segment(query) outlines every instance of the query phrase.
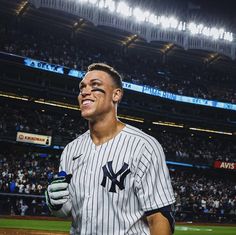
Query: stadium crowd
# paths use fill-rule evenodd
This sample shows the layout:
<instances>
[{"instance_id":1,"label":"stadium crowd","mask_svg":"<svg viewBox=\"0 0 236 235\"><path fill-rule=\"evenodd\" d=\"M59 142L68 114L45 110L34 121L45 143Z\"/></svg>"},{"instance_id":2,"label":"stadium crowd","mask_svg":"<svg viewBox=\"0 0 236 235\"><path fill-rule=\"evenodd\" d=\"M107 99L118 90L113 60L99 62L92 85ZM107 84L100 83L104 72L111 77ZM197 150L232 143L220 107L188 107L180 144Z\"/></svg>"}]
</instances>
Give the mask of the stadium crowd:
<instances>
[{"instance_id":1,"label":"stadium crowd","mask_svg":"<svg viewBox=\"0 0 236 235\"><path fill-rule=\"evenodd\" d=\"M45 199L42 197L33 197L35 196L44 195L48 183L56 172L59 164L59 155L43 154L32 152L22 153L11 150L5 150L0 156L0 198L4 192L9 197L5 197L0 204L0 210L4 209L6 213L25 215L48 215L50 214L45 204ZM234 182L225 178L215 177L206 171L204 172L177 170L171 169L171 177L176 199L176 215L178 221L197 221L195 220L210 221L225 222L227 216L227 220L233 220L236 216L236 186ZM25 194L29 197L20 197ZM4 201L8 198L7 202Z\"/></svg>"},{"instance_id":2,"label":"stadium crowd","mask_svg":"<svg viewBox=\"0 0 236 235\"><path fill-rule=\"evenodd\" d=\"M182 133L183 134L172 133L164 131L164 133L158 134L157 138L164 148L168 160L174 160L182 162L197 163L208 163L212 164L216 160L224 161L229 162L236 162L235 155L236 149L234 144L232 140L228 140L225 138L220 138L204 135L195 134L191 133L192 134Z\"/></svg>"},{"instance_id":3,"label":"stadium crowd","mask_svg":"<svg viewBox=\"0 0 236 235\"><path fill-rule=\"evenodd\" d=\"M51 179L53 174L58 167L58 163L59 155L53 156L53 160L49 160L45 161L44 157L40 158L39 156L45 156L42 154L32 154L31 152L22 154L16 151L13 151L9 153L4 153L0 155L1 173L1 192L9 192L13 193L13 192L29 194L34 194L39 195L43 193L47 184L47 180Z\"/></svg>"},{"instance_id":4,"label":"stadium crowd","mask_svg":"<svg viewBox=\"0 0 236 235\"><path fill-rule=\"evenodd\" d=\"M53 155L53 159L50 159L51 155L46 154L34 153L28 152L23 154L16 150L9 152L6 150L0 154L0 197L2 197L1 204L1 213L8 213L21 215L32 214L32 215L37 214L49 214L44 198L41 196L43 196L48 183L52 178L54 173L57 172L59 161L59 155ZM7 195L1 195L1 191L3 193L18 194L18 196L11 197L7 197ZM34 195L34 197L19 197L19 194L28 195Z\"/></svg>"},{"instance_id":5,"label":"stadium crowd","mask_svg":"<svg viewBox=\"0 0 236 235\"><path fill-rule=\"evenodd\" d=\"M80 70L85 70L88 65L93 62L105 62L113 66L123 73L124 81L131 82L137 84L148 85L159 89L177 94L221 101L225 102L236 103L235 83L233 81L234 75L227 72L223 72L215 69L207 68L204 64L199 65L176 61L167 63L162 62L153 55L143 55L137 51L126 50L122 47L113 47L115 48L106 47L89 39L76 38L72 38L67 34L59 35L50 30L44 30L37 27L37 29L32 26L28 27L22 24L0 24L0 51L11 53L69 67Z\"/></svg>"},{"instance_id":6,"label":"stadium crowd","mask_svg":"<svg viewBox=\"0 0 236 235\"><path fill-rule=\"evenodd\" d=\"M0 118L0 134L9 135L15 135L19 131L38 134L48 135L56 137L57 141L63 143L63 138L67 140L67 142L72 140L82 133L83 133L86 127L86 123L83 119L79 118L74 118L64 113L63 114L59 113L49 114L45 113L44 114L45 110L31 110L24 108L12 108L6 104L2 106L0 104L0 110L2 114Z\"/></svg>"},{"instance_id":7,"label":"stadium crowd","mask_svg":"<svg viewBox=\"0 0 236 235\"><path fill-rule=\"evenodd\" d=\"M230 219L235 220L236 218L236 186L235 182L228 180L219 176L215 176L210 173L204 172L196 172L189 171L189 172L181 170L182 171L175 172L171 174L172 184L175 192L176 202L175 206L176 208L177 221L190 221L197 220L210 221L225 222L225 216L228 215Z\"/></svg>"},{"instance_id":8,"label":"stadium crowd","mask_svg":"<svg viewBox=\"0 0 236 235\"><path fill-rule=\"evenodd\" d=\"M31 133L48 135L53 136L54 144L63 146L77 137L87 129L87 122L79 116L75 116L65 113L54 113L36 109L32 110L23 107L19 108L20 107L15 108L6 104L4 105L0 105L0 110L3 115L0 118L0 135L11 136L13 140L16 136L16 132L21 131ZM144 130L157 138L162 145L167 155L167 160L173 160L182 162L197 163L203 163L212 164L216 160L232 162L236 161L234 153L236 152L236 147L232 140L228 138L223 138L211 136L211 138L207 135L199 135L191 133L187 133L184 131L177 133L159 129L157 130L153 129L149 130L151 126L143 126Z\"/></svg>"}]
</instances>

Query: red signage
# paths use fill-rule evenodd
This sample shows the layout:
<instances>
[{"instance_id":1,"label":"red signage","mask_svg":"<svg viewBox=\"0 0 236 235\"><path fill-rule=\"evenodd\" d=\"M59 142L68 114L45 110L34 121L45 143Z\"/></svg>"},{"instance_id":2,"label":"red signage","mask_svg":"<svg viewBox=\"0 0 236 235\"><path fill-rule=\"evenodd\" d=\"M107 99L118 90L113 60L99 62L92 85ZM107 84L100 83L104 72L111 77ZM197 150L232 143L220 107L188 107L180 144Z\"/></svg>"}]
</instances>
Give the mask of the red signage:
<instances>
[{"instance_id":1,"label":"red signage","mask_svg":"<svg viewBox=\"0 0 236 235\"><path fill-rule=\"evenodd\" d=\"M215 161L214 164L214 168L225 169L232 170L236 170L236 163L229 162Z\"/></svg>"}]
</instances>

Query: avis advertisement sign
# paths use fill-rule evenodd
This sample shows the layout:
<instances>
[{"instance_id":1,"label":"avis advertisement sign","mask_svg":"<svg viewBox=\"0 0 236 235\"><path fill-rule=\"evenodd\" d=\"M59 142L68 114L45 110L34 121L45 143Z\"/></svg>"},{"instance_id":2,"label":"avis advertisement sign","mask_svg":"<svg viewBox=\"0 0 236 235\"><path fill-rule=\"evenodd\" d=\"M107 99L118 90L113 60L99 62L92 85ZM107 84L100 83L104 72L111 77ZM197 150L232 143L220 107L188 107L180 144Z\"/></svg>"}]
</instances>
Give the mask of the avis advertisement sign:
<instances>
[{"instance_id":1,"label":"avis advertisement sign","mask_svg":"<svg viewBox=\"0 0 236 235\"><path fill-rule=\"evenodd\" d=\"M45 145L50 146L51 145L51 141L52 137L51 136L41 135L29 133L21 132L17 132L17 134L16 141L21 142L36 144Z\"/></svg>"},{"instance_id":2,"label":"avis advertisement sign","mask_svg":"<svg viewBox=\"0 0 236 235\"><path fill-rule=\"evenodd\" d=\"M225 162L219 161L215 161L214 164L214 168L225 169L232 170L236 170L236 163Z\"/></svg>"}]
</instances>

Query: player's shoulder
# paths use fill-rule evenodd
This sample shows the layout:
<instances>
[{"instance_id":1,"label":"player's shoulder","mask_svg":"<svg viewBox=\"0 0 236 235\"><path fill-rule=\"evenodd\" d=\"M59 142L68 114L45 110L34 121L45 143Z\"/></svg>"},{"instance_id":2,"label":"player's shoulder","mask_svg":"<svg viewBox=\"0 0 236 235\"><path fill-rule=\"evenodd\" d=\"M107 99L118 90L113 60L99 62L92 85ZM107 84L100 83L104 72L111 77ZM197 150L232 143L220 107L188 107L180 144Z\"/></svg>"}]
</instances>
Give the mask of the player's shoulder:
<instances>
[{"instance_id":1,"label":"player's shoulder","mask_svg":"<svg viewBox=\"0 0 236 235\"><path fill-rule=\"evenodd\" d=\"M126 124L126 127L124 131L125 132L134 137L139 139L142 144L147 148L152 149L157 148L161 148L161 146L158 140L154 137L135 127L130 125Z\"/></svg>"},{"instance_id":2,"label":"player's shoulder","mask_svg":"<svg viewBox=\"0 0 236 235\"><path fill-rule=\"evenodd\" d=\"M68 143L65 148L66 149L72 148L74 146L78 146L76 145L81 144L81 142L85 139L89 138L89 130L87 130L87 131L80 135L75 139Z\"/></svg>"}]
</instances>

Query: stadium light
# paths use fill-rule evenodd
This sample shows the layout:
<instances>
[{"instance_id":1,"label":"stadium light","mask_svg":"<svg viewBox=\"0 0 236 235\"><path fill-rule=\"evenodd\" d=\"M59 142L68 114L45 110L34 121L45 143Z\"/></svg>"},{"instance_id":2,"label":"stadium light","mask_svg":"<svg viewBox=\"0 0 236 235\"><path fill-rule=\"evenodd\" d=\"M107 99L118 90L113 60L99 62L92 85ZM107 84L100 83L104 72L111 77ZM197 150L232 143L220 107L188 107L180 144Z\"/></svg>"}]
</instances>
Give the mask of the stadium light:
<instances>
[{"instance_id":1,"label":"stadium light","mask_svg":"<svg viewBox=\"0 0 236 235\"><path fill-rule=\"evenodd\" d=\"M80 110L80 109L77 105L73 105L65 103L53 101L46 101L42 99L38 99L40 100L34 100L35 103L43 104L56 107L68 109L73 110Z\"/></svg>"},{"instance_id":2,"label":"stadium light","mask_svg":"<svg viewBox=\"0 0 236 235\"><path fill-rule=\"evenodd\" d=\"M233 33L231 32L224 32L224 39L229 41L232 42L233 40Z\"/></svg>"},{"instance_id":3,"label":"stadium light","mask_svg":"<svg viewBox=\"0 0 236 235\"><path fill-rule=\"evenodd\" d=\"M196 35L194 34L198 34L197 26L194 22L190 22L188 25L188 28L191 34Z\"/></svg>"},{"instance_id":4,"label":"stadium light","mask_svg":"<svg viewBox=\"0 0 236 235\"><path fill-rule=\"evenodd\" d=\"M214 40L223 40L231 42L234 40L233 33L231 32L226 32L223 28L211 27L206 26L200 23L190 22L189 23L182 21L177 20L175 17L162 15L159 16L147 10L145 11L141 8L137 7L133 8L129 6L126 2L122 1L108 0L79 0L77 1L83 4L89 3L96 6L101 9L105 9L112 13L114 12L124 17L128 17L133 16L137 22L147 22L154 25L160 25L164 29L172 29L180 31L188 31L192 35L204 36L210 38Z\"/></svg>"},{"instance_id":5,"label":"stadium light","mask_svg":"<svg viewBox=\"0 0 236 235\"><path fill-rule=\"evenodd\" d=\"M185 31L186 29L186 22L184 22L180 21L177 28L179 31Z\"/></svg>"},{"instance_id":6,"label":"stadium light","mask_svg":"<svg viewBox=\"0 0 236 235\"><path fill-rule=\"evenodd\" d=\"M88 3L89 0L79 0L80 3Z\"/></svg>"},{"instance_id":7,"label":"stadium light","mask_svg":"<svg viewBox=\"0 0 236 235\"><path fill-rule=\"evenodd\" d=\"M213 133L219 134L230 135L234 135L230 132L227 132L215 130L206 129L200 128L189 127L191 128L188 129L202 132Z\"/></svg>"},{"instance_id":8,"label":"stadium light","mask_svg":"<svg viewBox=\"0 0 236 235\"><path fill-rule=\"evenodd\" d=\"M182 124L177 124L172 122L168 122L156 121L157 122L152 122L152 124L157 125L166 126L173 127L182 128L185 126Z\"/></svg>"},{"instance_id":9,"label":"stadium light","mask_svg":"<svg viewBox=\"0 0 236 235\"><path fill-rule=\"evenodd\" d=\"M209 27L205 26L202 24L197 24L193 22L190 22L187 27L190 33L190 34L195 35L201 35L212 38L214 40L219 40L217 39L226 40L232 42L233 40L233 34L229 32L224 32L226 31L222 28L219 29L215 27Z\"/></svg>"},{"instance_id":10,"label":"stadium light","mask_svg":"<svg viewBox=\"0 0 236 235\"><path fill-rule=\"evenodd\" d=\"M225 30L222 28L220 29L219 30L219 38L222 39L224 38L224 34Z\"/></svg>"},{"instance_id":11,"label":"stadium light","mask_svg":"<svg viewBox=\"0 0 236 235\"><path fill-rule=\"evenodd\" d=\"M98 7L101 8L105 8L105 4L104 0L100 0L98 3Z\"/></svg>"},{"instance_id":12,"label":"stadium light","mask_svg":"<svg viewBox=\"0 0 236 235\"><path fill-rule=\"evenodd\" d=\"M24 13L27 9L29 5L29 1L22 1L22 3L20 5L18 10L16 10L16 14L19 16L24 14Z\"/></svg>"},{"instance_id":13,"label":"stadium light","mask_svg":"<svg viewBox=\"0 0 236 235\"><path fill-rule=\"evenodd\" d=\"M132 9L124 2L119 2L117 5L117 7L116 12L124 16L128 17L132 15Z\"/></svg>"},{"instance_id":14,"label":"stadium light","mask_svg":"<svg viewBox=\"0 0 236 235\"><path fill-rule=\"evenodd\" d=\"M148 18L147 19L148 22L153 24L156 25L158 24L158 20L156 15L154 14L150 14Z\"/></svg>"},{"instance_id":15,"label":"stadium light","mask_svg":"<svg viewBox=\"0 0 236 235\"><path fill-rule=\"evenodd\" d=\"M8 94L0 93L0 96L3 97L15 99L27 101L29 100L29 98L24 96L24 97L16 95L17 94Z\"/></svg>"},{"instance_id":16,"label":"stadium light","mask_svg":"<svg viewBox=\"0 0 236 235\"><path fill-rule=\"evenodd\" d=\"M179 23L177 19L176 18L172 16L172 17L169 18L169 23L170 21L169 25L170 23L170 28L176 29Z\"/></svg>"},{"instance_id":17,"label":"stadium light","mask_svg":"<svg viewBox=\"0 0 236 235\"><path fill-rule=\"evenodd\" d=\"M216 28L214 27L210 29L210 33L214 40L215 40L219 39L220 35L219 30Z\"/></svg>"},{"instance_id":18,"label":"stadium light","mask_svg":"<svg viewBox=\"0 0 236 235\"><path fill-rule=\"evenodd\" d=\"M178 27L179 23L179 21L174 17L173 16L169 17L162 15L163 16L159 16L158 19L158 25L159 23L162 27L163 28L167 29L168 28L176 29Z\"/></svg>"},{"instance_id":19,"label":"stadium light","mask_svg":"<svg viewBox=\"0 0 236 235\"><path fill-rule=\"evenodd\" d=\"M88 2L95 5L95 3L96 5L98 1L96 0L88 0Z\"/></svg>"},{"instance_id":20,"label":"stadium light","mask_svg":"<svg viewBox=\"0 0 236 235\"><path fill-rule=\"evenodd\" d=\"M141 8L136 7L133 11L133 15L137 21L144 21L145 19L143 12L139 9Z\"/></svg>"},{"instance_id":21,"label":"stadium light","mask_svg":"<svg viewBox=\"0 0 236 235\"><path fill-rule=\"evenodd\" d=\"M204 26L202 31L202 35L207 36L205 37L210 37L210 29L211 28L207 27Z\"/></svg>"},{"instance_id":22,"label":"stadium light","mask_svg":"<svg viewBox=\"0 0 236 235\"><path fill-rule=\"evenodd\" d=\"M140 8L136 7L133 11L133 15L137 21L148 21L148 18L150 14L150 12L148 11L143 12Z\"/></svg>"},{"instance_id":23,"label":"stadium light","mask_svg":"<svg viewBox=\"0 0 236 235\"><path fill-rule=\"evenodd\" d=\"M158 21L160 25L164 28L168 28L169 26L168 18L167 17L162 15L163 16L158 17Z\"/></svg>"},{"instance_id":24,"label":"stadium light","mask_svg":"<svg viewBox=\"0 0 236 235\"><path fill-rule=\"evenodd\" d=\"M122 115L118 115L118 118L127 120L136 122L143 123L144 121L144 119L135 117L126 116Z\"/></svg>"},{"instance_id":25,"label":"stadium light","mask_svg":"<svg viewBox=\"0 0 236 235\"><path fill-rule=\"evenodd\" d=\"M209 35L209 29L202 24L197 24L193 22L191 22L188 24L188 28L191 34L195 35L196 34L202 34L203 32L204 29L207 35L208 33Z\"/></svg>"},{"instance_id":26,"label":"stadium light","mask_svg":"<svg viewBox=\"0 0 236 235\"><path fill-rule=\"evenodd\" d=\"M199 34L201 34L204 27L204 25L203 24L199 24L198 26L197 24L197 29Z\"/></svg>"},{"instance_id":27,"label":"stadium light","mask_svg":"<svg viewBox=\"0 0 236 235\"><path fill-rule=\"evenodd\" d=\"M105 8L107 8L110 12L114 12L115 10L115 2L112 0L105 0Z\"/></svg>"}]
</instances>

